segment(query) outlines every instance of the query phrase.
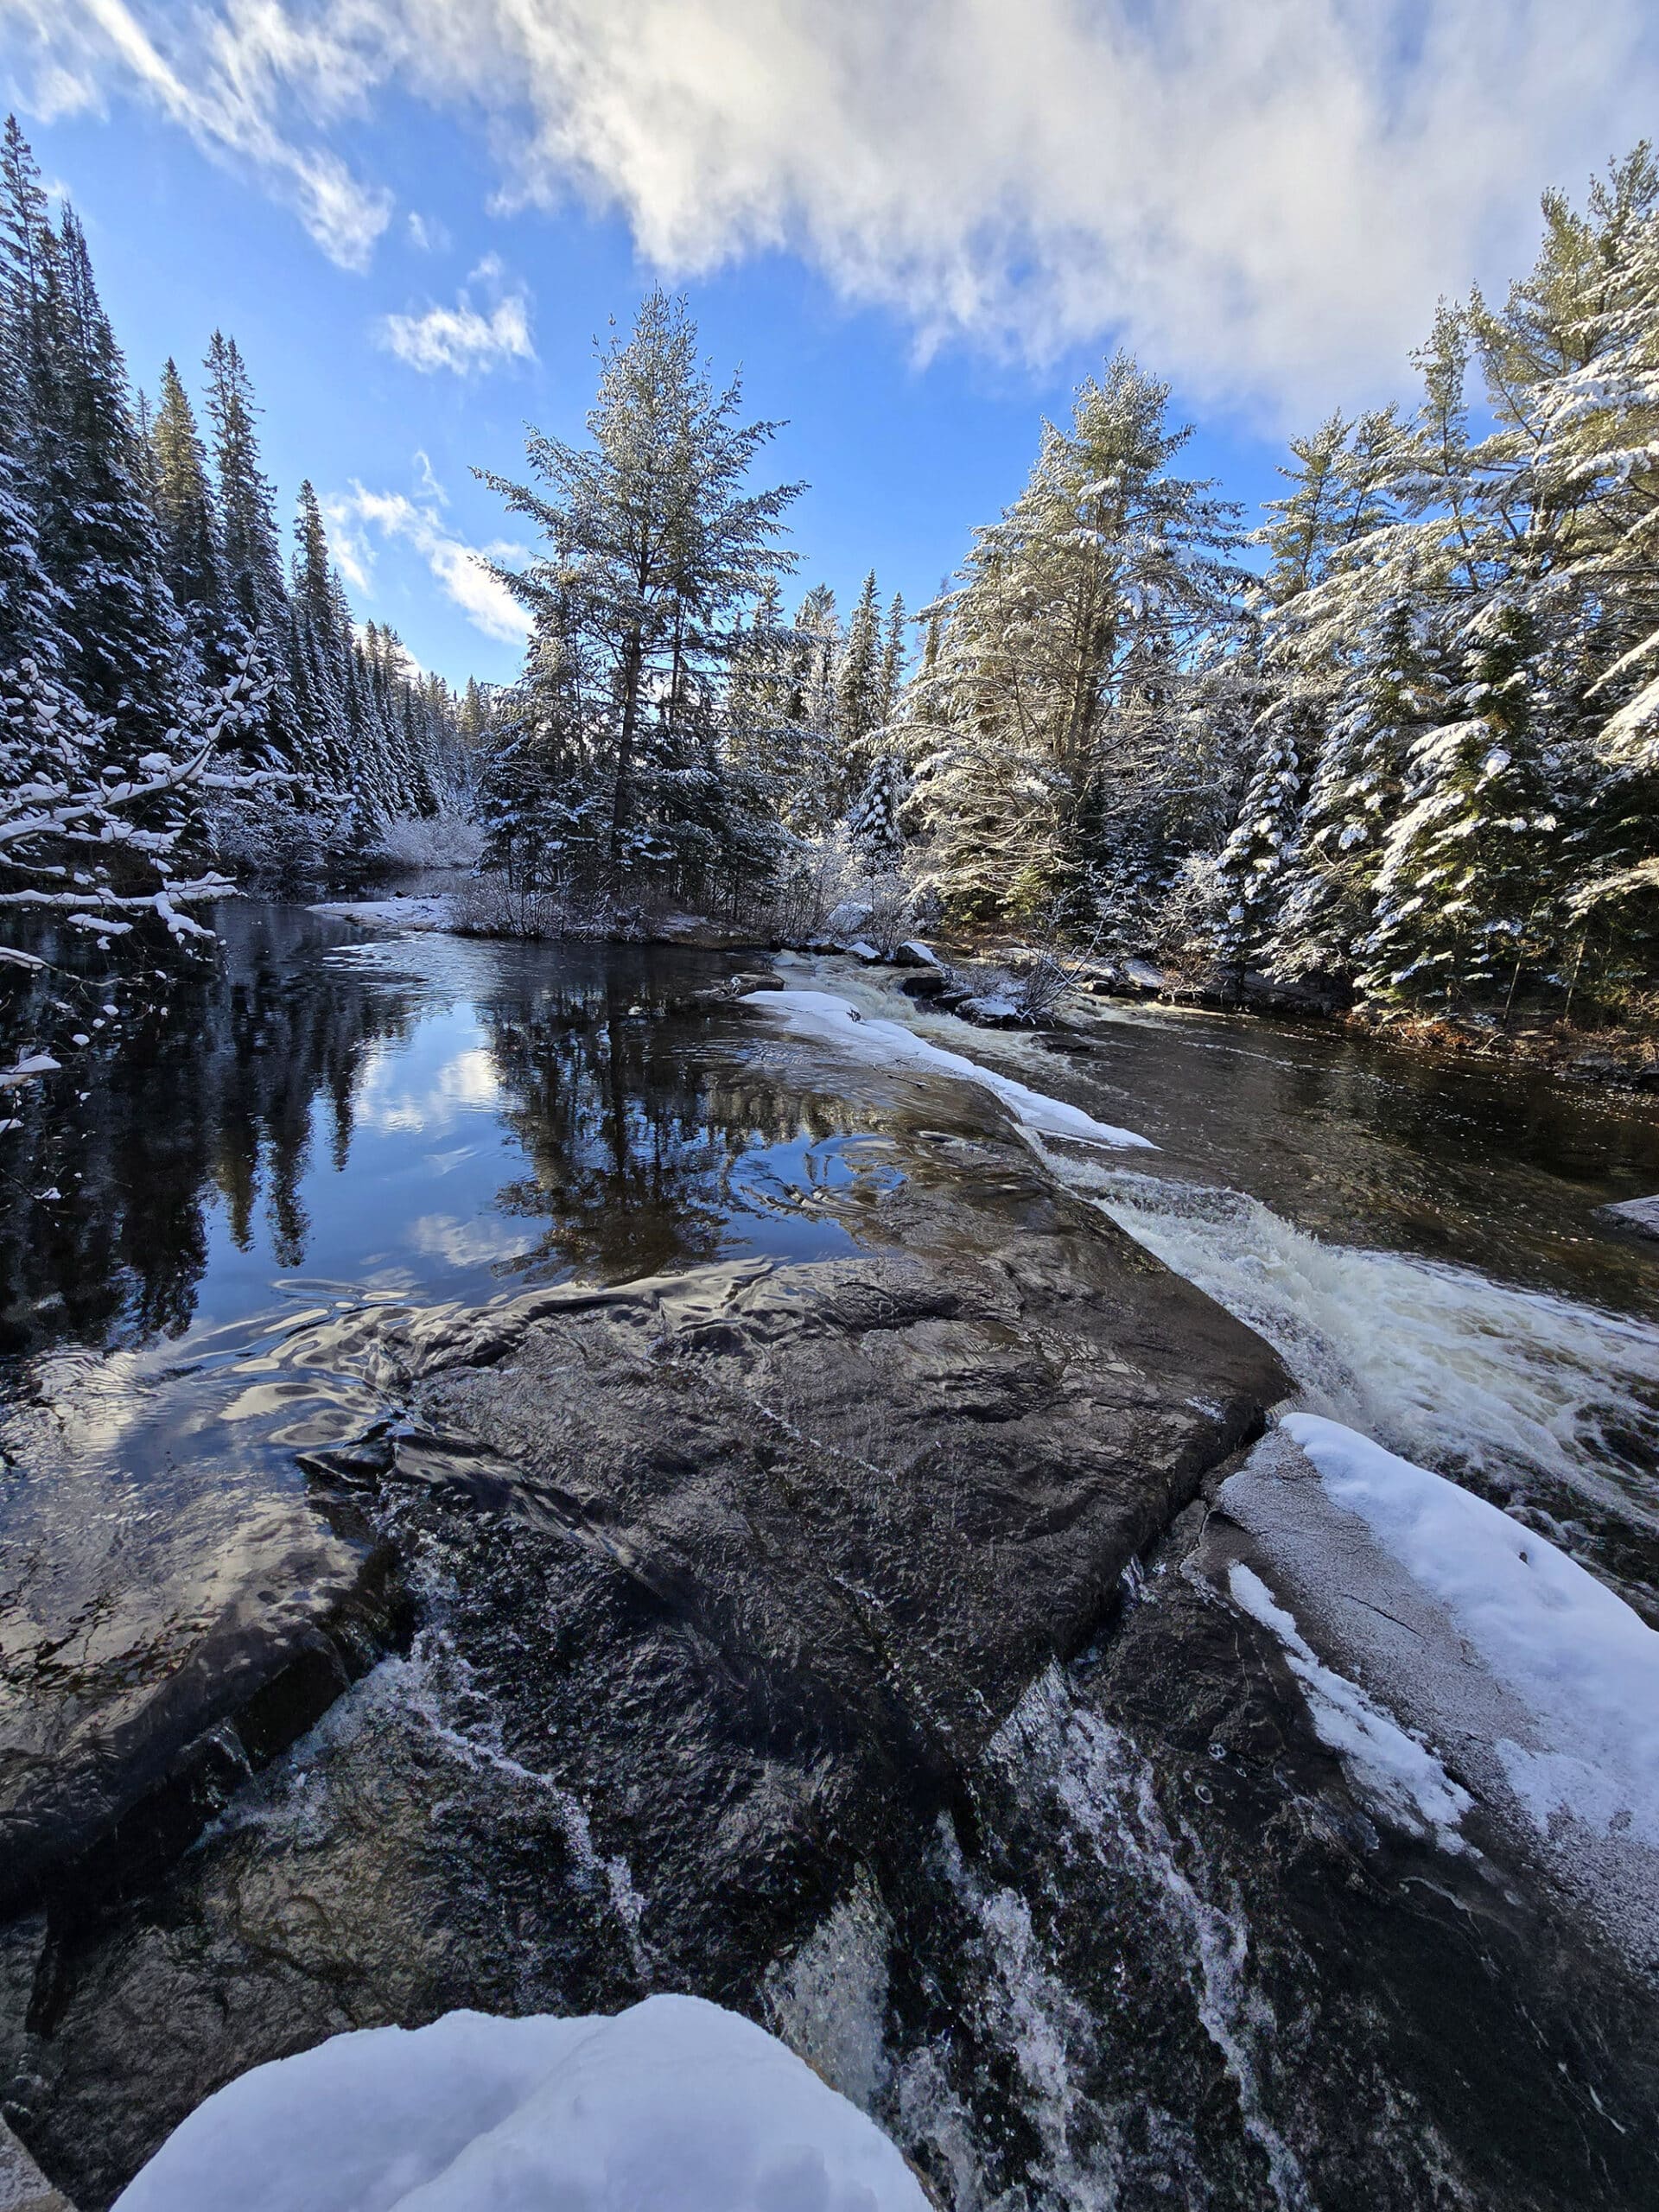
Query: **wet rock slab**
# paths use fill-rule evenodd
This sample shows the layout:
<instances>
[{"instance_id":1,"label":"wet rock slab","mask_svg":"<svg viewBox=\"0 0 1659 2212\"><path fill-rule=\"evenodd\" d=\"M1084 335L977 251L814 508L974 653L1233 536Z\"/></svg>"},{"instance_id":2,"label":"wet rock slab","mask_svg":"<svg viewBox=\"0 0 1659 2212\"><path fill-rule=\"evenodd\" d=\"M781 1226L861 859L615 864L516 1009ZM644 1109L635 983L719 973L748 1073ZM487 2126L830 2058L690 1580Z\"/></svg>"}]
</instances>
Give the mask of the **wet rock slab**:
<instances>
[{"instance_id":1,"label":"wet rock slab","mask_svg":"<svg viewBox=\"0 0 1659 2212\"><path fill-rule=\"evenodd\" d=\"M771 1710L798 1707L905 1768L948 1776L996 1726L1038 1668L1088 1640L1127 1565L1193 1494L1203 1474L1255 1429L1280 1370L1261 1342L1119 1236L1077 1212L1011 1152L940 1137L880 1204L880 1235L899 1250L792 1268L750 1265L537 1303L517 1344L480 1366L465 1339L444 1346L419 1398L432 1428L467 1440L461 1447L410 1439L397 1450L398 1475L568 1535L747 1676Z\"/></svg>"},{"instance_id":2,"label":"wet rock slab","mask_svg":"<svg viewBox=\"0 0 1659 2212\"><path fill-rule=\"evenodd\" d=\"M20 1977L27 1995L8 2025L14 2117L48 2167L92 2212L191 2105L242 2068L348 2025L420 2019L464 2003L501 2011L609 2008L652 1986L690 1987L760 2012L767 1972L832 1904L864 1856L912 1857L943 1807L967 1802L982 1752L1037 1672L1090 1641L1117 1604L1124 1568L1261 1421L1284 1381L1261 1341L1049 1182L1013 1139L964 1125L895 1135L893 1167L844 1200L861 1255L801 1266L737 1263L610 1289L556 1288L473 1313L408 1314L378 1324L379 1373L404 1411L379 1432L306 1456L313 1483L376 1506L402 1554L424 1574L429 1615L411 1660L385 1666L153 1894L113 1916L54 1909Z\"/></svg>"},{"instance_id":3,"label":"wet rock slab","mask_svg":"<svg viewBox=\"0 0 1659 2212\"><path fill-rule=\"evenodd\" d=\"M338 1533L298 1497L270 1500L200 1535L178 1529L163 1580L149 1588L143 1621L123 1621L113 1599L84 1606L79 1618L59 1622L22 1603L8 1609L0 1683L0 1918L54 1897L111 1899L140 1888L181 1853L251 1776L302 1733L395 1637L404 1610L389 1548Z\"/></svg>"}]
</instances>

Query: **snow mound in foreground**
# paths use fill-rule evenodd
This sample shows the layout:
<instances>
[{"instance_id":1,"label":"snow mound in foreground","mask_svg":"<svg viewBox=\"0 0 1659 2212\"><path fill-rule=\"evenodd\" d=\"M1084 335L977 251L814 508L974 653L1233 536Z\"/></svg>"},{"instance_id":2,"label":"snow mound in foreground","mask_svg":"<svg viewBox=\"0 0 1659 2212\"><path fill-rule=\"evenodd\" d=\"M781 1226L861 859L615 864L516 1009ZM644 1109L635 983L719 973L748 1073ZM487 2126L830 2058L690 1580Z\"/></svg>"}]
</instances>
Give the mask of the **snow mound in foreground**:
<instances>
[{"instance_id":1,"label":"snow mound in foreground","mask_svg":"<svg viewBox=\"0 0 1659 2212\"><path fill-rule=\"evenodd\" d=\"M798 1036L826 1042L881 1067L908 1066L971 1082L995 1095L1024 1127L1040 1135L1063 1136L1113 1147L1156 1149L1149 1139L1132 1131L1098 1122L1081 1109L1039 1092L928 1041L896 1021L862 1016L844 999L830 993L789 989L754 994L747 1001L765 1014L782 1020Z\"/></svg>"},{"instance_id":2,"label":"snow mound in foreground","mask_svg":"<svg viewBox=\"0 0 1659 2212\"><path fill-rule=\"evenodd\" d=\"M1313 1465L1330 1498L1364 1520L1379 1542L1441 1605L1490 1673L1514 1694L1537 1724L1535 1745L1502 1739L1495 1748L1511 1790L1541 1829L1560 1812L1597 1831L1659 1847L1659 1635L1617 1595L1546 1539L1480 1497L1325 1418L1297 1412L1280 1422Z\"/></svg>"},{"instance_id":3,"label":"snow mound in foreground","mask_svg":"<svg viewBox=\"0 0 1659 2212\"><path fill-rule=\"evenodd\" d=\"M340 2035L301 2055L259 2066L212 2096L183 2123L118 2201L120 2212L927 2212L922 2190L896 2149L869 2120L765 2031L709 2002L659 1994L614 2017L505 2018L457 2011L420 2030L376 2029Z\"/></svg>"}]
</instances>

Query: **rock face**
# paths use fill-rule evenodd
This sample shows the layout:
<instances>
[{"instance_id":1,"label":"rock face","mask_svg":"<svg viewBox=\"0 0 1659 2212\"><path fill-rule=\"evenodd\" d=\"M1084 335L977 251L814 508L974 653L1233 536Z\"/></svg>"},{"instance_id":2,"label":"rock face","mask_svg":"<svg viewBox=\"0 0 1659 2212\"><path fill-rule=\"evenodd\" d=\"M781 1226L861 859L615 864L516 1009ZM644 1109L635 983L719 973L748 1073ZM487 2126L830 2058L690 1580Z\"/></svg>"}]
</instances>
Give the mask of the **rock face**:
<instances>
[{"instance_id":1,"label":"rock face","mask_svg":"<svg viewBox=\"0 0 1659 2212\"><path fill-rule=\"evenodd\" d=\"M1611 1216L1651 1237L1659 1238L1659 1196L1651 1196L1615 1203L1605 1210Z\"/></svg>"},{"instance_id":2,"label":"rock face","mask_svg":"<svg viewBox=\"0 0 1659 2212\"><path fill-rule=\"evenodd\" d=\"M396 1637L404 1610L390 1549L335 1532L300 1499L259 1507L153 1594L165 1632L149 1637L142 1666L116 1649L102 1663L86 1656L86 1632L74 1639L82 1663L72 1673L58 1637L28 1645L25 1618L10 1623L0 1724L0 1918L50 1897L111 1898L140 1888L181 1853L248 1777L302 1734Z\"/></svg>"},{"instance_id":3,"label":"rock face","mask_svg":"<svg viewBox=\"0 0 1659 2212\"><path fill-rule=\"evenodd\" d=\"M431 1458L438 1491L564 1535L597 1554L753 1687L758 1709L844 1738L861 1757L946 1787L1042 1666L1088 1640L1127 1565L1193 1494L1203 1474L1251 1433L1280 1371L1259 1341L1116 1236L1104 1237L1006 1153L939 1138L931 1190L918 1161L882 1205L882 1231L902 1253L794 1268L751 1265L540 1302L522 1340L505 1358L442 1376L421 1392L428 1420L485 1447L477 1459L439 1448ZM400 1475L427 1479L421 1446L399 1452Z\"/></svg>"},{"instance_id":4,"label":"rock face","mask_svg":"<svg viewBox=\"0 0 1659 2212\"><path fill-rule=\"evenodd\" d=\"M472 1313L404 1314L381 1330L380 1370L409 1412L388 1433L306 1456L313 1483L380 1501L389 1535L427 1578L428 1618L411 1659L379 1669L277 1779L143 1902L101 1917L55 1906L36 1941L9 2032L22 2129L86 2212L94 2212L182 2113L232 2074L346 2025L417 2021L463 2004L501 2011L609 2009L652 1986L686 1988L760 2012L767 1979L869 1857L912 1859L946 1808L967 1818L983 1751L1036 1674L1089 1643L1118 1604L1125 1570L1221 1462L1255 1432L1284 1378L1262 1343L1044 1179L1022 1147L972 1110L951 1129L908 1128L848 1207L862 1255L803 1267L746 1262L604 1290L561 1287Z\"/></svg>"}]
</instances>

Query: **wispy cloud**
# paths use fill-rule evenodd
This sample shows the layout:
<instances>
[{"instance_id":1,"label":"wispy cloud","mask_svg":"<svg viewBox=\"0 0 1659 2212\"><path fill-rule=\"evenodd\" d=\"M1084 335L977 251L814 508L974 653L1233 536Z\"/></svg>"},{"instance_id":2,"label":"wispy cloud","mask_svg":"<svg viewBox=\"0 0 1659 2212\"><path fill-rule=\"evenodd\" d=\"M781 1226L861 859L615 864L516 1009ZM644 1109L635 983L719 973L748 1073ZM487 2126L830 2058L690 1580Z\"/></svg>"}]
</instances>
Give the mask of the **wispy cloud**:
<instances>
[{"instance_id":1,"label":"wispy cloud","mask_svg":"<svg viewBox=\"0 0 1659 2212\"><path fill-rule=\"evenodd\" d=\"M412 458L417 467L419 485L423 492L442 505L449 504L448 495L435 473L429 455L423 448L416 448Z\"/></svg>"},{"instance_id":2,"label":"wispy cloud","mask_svg":"<svg viewBox=\"0 0 1659 2212\"><path fill-rule=\"evenodd\" d=\"M431 497L419 501L397 492L373 491L354 480L348 492L333 495L323 503L334 555L350 583L361 592L372 592L378 544L392 539L406 543L423 559L442 591L482 634L509 645L520 645L530 633L530 619L520 603L485 563L491 559L512 567L524 557L524 547L505 540L475 548L454 532ZM427 475L439 500L442 498L428 465Z\"/></svg>"},{"instance_id":3,"label":"wispy cloud","mask_svg":"<svg viewBox=\"0 0 1659 2212\"><path fill-rule=\"evenodd\" d=\"M209 157L255 172L292 206L312 238L340 266L365 268L391 212L391 194L357 178L340 157L324 144L296 143L288 126L290 115L314 126L352 108L368 87L342 27L322 8L305 21L275 0L233 0L222 14L110 0L0 0L0 21L9 21L17 36L9 68L26 106L44 117L102 108L109 92L140 97L186 130Z\"/></svg>"},{"instance_id":4,"label":"wispy cloud","mask_svg":"<svg viewBox=\"0 0 1659 2212\"><path fill-rule=\"evenodd\" d=\"M522 284L507 289L499 257L490 254L470 275L468 285L482 284L491 302L486 312L474 306L469 289L462 288L453 308L435 304L418 315L392 314L382 317L377 327L380 343L409 365L426 374L445 369L461 376L486 370L510 360L536 359L529 327L529 293Z\"/></svg>"},{"instance_id":5,"label":"wispy cloud","mask_svg":"<svg viewBox=\"0 0 1659 2212\"><path fill-rule=\"evenodd\" d=\"M326 143L331 120L389 86L485 118L512 199L556 204L575 190L626 215L643 257L669 273L695 274L755 251L791 250L813 263L847 300L884 306L912 325L920 347L958 340L1040 362L1072 343L1122 335L1195 391L1297 412L1389 379L1442 292L1506 276L1529 255L1539 187L1582 179L1650 124L1659 67L1659 21L1649 0L0 0L28 29L38 99L94 101L117 84L140 90L203 140L263 171L338 259L360 258L386 219L385 197L352 177ZM462 306L403 320L436 366L515 351L514 325Z\"/></svg>"},{"instance_id":6,"label":"wispy cloud","mask_svg":"<svg viewBox=\"0 0 1659 2212\"><path fill-rule=\"evenodd\" d=\"M411 245L423 252L440 252L447 250L450 242L449 232L441 219L411 210L407 215L407 228Z\"/></svg>"}]
</instances>

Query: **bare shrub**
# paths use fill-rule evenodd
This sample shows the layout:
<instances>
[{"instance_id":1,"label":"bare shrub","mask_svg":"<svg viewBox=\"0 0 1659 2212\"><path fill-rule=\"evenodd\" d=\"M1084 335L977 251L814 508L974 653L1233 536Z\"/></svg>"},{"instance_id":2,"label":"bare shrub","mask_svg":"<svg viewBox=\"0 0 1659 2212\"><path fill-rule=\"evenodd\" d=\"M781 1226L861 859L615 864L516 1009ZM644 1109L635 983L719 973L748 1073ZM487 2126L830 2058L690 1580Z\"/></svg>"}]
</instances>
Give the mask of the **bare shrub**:
<instances>
[{"instance_id":1,"label":"bare shrub","mask_svg":"<svg viewBox=\"0 0 1659 2212\"><path fill-rule=\"evenodd\" d=\"M474 875L450 894L451 926L461 935L550 940L569 939L604 940L636 938L643 933L643 918L638 906L620 902L607 893L597 889L537 890L512 883L504 874L491 872Z\"/></svg>"}]
</instances>

